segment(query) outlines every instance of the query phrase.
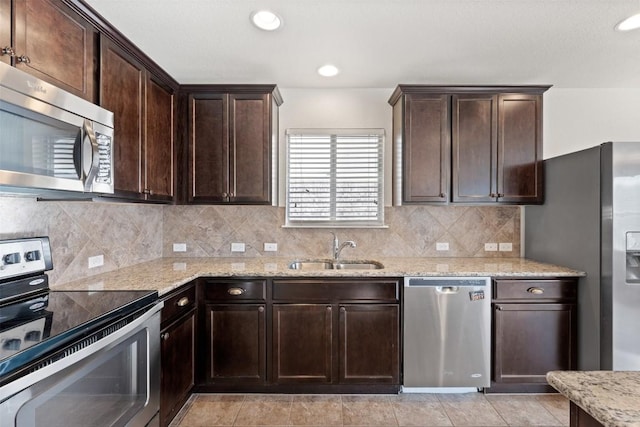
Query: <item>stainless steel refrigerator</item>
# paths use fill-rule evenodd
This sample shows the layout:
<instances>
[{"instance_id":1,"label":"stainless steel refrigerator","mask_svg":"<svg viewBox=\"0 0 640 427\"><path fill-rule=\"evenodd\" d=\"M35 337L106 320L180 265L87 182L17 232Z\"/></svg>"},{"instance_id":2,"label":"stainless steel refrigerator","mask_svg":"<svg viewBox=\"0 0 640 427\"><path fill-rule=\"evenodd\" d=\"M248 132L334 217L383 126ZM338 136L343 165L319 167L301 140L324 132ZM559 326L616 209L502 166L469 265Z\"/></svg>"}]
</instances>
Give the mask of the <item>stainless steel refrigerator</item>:
<instances>
[{"instance_id":1,"label":"stainless steel refrigerator","mask_svg":"<svg viewBox=\"0 0 640 427\"><path fill-rule=\"evenodd\" d=\"M545 160L545 205L527 206L524 211L525 235L525 256L531 259L563 265L587 272L587 277L580 279L578 310L578 370L640 370L640 142L607 142L597 147Z\"/></svg>"}]
</instances>

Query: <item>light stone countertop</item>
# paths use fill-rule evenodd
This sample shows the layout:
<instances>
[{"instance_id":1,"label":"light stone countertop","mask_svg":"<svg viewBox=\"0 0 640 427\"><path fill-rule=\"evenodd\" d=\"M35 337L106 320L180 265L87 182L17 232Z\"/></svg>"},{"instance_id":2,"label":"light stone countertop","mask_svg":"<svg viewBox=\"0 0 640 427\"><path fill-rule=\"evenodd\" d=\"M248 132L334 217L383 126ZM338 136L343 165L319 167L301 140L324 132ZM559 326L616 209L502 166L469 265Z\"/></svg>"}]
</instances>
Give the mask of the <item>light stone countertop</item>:
<instances>
[{"instance_id":1,"label":"light stone countertop","mask_svg":"<svg viewBox=\"0 0 640 427\"><path fill-rule=\"evenodd\" d=\"M563 395L576 404L602 424L609 427L640 427L640 371L552 371L547 374L547 381Z\"/></svg>"},{"instance_id":2,"label":"light stone countertop","mask_svg":"<svg viewBox=\"0 0 640 427\"><path fill-rule=\"evenodd\" d=\"M162 258L109 272L70 282L50 285L53 290L156 290L162 295L198 277L392 277L415 276L480 276L503 277L569 277L584 276L583 272L550 264L541 263L521 258L376 258L385 268L374 270L294 270L288 268L289 263L295 259L288 257L238 257L236 258Z\"/></svg>"}]
</instances>

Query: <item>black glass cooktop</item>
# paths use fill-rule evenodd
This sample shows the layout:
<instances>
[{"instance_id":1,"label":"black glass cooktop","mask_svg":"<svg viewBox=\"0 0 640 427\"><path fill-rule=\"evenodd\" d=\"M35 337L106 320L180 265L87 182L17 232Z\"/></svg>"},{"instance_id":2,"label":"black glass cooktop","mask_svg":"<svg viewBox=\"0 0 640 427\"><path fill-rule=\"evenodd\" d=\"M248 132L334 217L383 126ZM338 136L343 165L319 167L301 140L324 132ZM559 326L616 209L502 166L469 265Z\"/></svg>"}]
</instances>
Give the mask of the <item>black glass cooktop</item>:
<instances>
[{"instance_id":1,"label":"black glass cooktop","mask_svg":"<svg viewBox=\"0 0 640 427\"><path fill-rule=\"evenodd\" d=\"M46 356L104 327L117 320L130 315L147 307L158 299L157 291L55 291L47 290L0 306L0 380Z\"/></svg>"}]
</instances>

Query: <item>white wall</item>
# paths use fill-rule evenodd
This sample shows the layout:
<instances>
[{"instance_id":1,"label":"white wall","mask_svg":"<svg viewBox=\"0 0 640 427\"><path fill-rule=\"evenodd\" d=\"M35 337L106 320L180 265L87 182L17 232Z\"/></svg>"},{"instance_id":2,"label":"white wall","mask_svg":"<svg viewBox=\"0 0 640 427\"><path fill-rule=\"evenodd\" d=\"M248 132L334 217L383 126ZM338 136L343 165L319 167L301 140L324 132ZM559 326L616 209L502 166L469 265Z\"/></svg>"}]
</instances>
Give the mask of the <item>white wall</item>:
<instances>
[{"instance_id":1,"label":"white wall","mask_svg":"<svg viewBox=\"0 0 640 427\"><path fill-rule=\"evenodd\" d=\"M308 89L280 88L284 102L279 111L280 115L280 142L279 169L280 177L279 206L285 206L286 141L284 133L289 128L385 128L385 205L389 206L391 202L392 185L391 180L392 150L392 108L387 102L394 89Z\"/></svg>"},{"instance_id":2,"label":"white wall","mask_svg":"<svg viewBox=\"0 0 640 427\"><path fill-rule=\"evenodd\" d=\"M640 141L640 89L561 89L553 87L544 94L543 133L544 142L543 153L545 159L595 146L607 141Z\"/></svg>"}]
</instances>

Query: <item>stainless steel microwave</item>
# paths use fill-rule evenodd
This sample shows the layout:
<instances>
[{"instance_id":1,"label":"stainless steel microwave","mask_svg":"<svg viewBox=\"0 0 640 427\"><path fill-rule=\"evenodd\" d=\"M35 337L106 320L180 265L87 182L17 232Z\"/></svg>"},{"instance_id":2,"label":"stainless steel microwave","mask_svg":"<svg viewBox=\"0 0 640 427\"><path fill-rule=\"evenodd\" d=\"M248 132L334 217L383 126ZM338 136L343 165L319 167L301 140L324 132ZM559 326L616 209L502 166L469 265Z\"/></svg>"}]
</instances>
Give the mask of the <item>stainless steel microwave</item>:
<instances>
[{"instance_id":1,"label":"stainless steel microwave","mask_svg":"<svg viewBox=\"0 0 640 427\"><path fill-rule=\"evenodd\" d=\"M4 63L0 63L0 184L1 188L56 190L90 193L114 193L113 161L113 150L114 120L113 113Z\"/></svg>"}]
</instances>

